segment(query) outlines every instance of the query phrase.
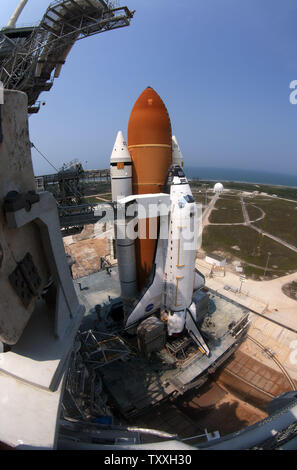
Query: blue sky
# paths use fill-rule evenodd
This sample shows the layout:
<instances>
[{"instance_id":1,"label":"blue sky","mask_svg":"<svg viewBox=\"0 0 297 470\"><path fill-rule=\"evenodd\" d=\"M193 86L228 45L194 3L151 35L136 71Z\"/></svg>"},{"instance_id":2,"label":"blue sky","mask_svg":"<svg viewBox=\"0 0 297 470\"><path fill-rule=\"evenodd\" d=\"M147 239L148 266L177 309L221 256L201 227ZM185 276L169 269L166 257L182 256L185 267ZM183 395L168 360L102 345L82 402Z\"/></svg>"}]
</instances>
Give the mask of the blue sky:
<instances>
[{"instance_id":1,"label":"blue sky","mask_svg":"<svg viewBox=\"0 0 297 470\"><path fill-rule=\"evenodd\" d=\"M39 113L29 118L31 140L50 160L57 168L75 158L87 163L87 168L108 168L111 150L118 130L122 129L126 136L129 116L134 103L144 88L151 85L159 94L169 110L173 132L177 136L187 166L238 168L294 174L297 182L297 106L290 103L290 82L297 79L297 4L295 0L128 0L120 3L136 10L131 26L82 40L76 43L51 91L40 96L46 103ZM29 0L18 25L38 22L49 4L49 0ZM4 27L19 0L1 0L1 18ZM33 163L36 174L52 173L52 168L33 150Z\"/></svg>"}]
</instances>

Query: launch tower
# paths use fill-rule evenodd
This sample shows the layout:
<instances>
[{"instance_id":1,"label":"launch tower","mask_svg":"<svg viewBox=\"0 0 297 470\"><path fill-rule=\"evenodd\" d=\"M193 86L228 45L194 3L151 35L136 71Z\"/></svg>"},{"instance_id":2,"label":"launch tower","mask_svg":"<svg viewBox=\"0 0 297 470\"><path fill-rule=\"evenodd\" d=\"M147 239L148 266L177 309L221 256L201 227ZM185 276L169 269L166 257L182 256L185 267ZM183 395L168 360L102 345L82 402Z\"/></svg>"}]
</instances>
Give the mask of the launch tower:
<instances>
[{"instance_id":1,"label":"launch tower","mask_svg":"<svg viewBox=\"0 0 297 470\"><path fill-rule=\"evenodd\" d=\"M16 20L27 2L22 1L12 16L7 26L0 31L0 80L6 89L20 90L26 93L28 97L28 113L35 113L39 112L40 104L38 98L41 92L50 90L53 84L54 79L59 77L61 69L71 49L76 41L96 34L130 25L134 12L129 10L127 6L119 7L118 2L107 0L56 0L49 5L39 25L20 28L15 27Z\"/></svg>"}]
</instances>

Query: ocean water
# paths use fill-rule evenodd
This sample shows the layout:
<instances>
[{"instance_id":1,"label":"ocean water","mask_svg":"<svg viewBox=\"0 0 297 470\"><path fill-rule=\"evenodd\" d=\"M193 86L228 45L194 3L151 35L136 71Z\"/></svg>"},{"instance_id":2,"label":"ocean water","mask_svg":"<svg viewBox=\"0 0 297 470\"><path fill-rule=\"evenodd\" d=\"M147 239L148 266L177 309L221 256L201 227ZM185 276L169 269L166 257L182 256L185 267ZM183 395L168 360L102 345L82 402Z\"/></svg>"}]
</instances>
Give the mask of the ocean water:
<instances>
[{"instance_id":1,"label":"ocean water","mask_svg":"<svg viewBox=\"0 0 297 470\"><path fill-rule=\"evenodd\" d=\"M292 175L259 171L239 169L216 168L208 167L195 167L185 166L184 170L188 178L197 178L206 180L221 181L243 182L267 184L284 186L297 187L297 175Z\"/></svg>"}]
</instances>

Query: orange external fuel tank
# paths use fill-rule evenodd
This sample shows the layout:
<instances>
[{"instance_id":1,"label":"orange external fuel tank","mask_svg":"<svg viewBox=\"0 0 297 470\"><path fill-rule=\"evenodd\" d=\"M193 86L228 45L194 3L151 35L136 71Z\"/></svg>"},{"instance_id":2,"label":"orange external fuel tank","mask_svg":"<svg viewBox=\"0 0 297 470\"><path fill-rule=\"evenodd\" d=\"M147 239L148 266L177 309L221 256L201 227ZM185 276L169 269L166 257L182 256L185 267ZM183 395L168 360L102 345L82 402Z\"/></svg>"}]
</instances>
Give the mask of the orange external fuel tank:
<instances>
[{"instance_id":1,"label":"orange external fuel tank","mask_svg":"<svg viewBox=\"0 0 297 470\"><path fill-rule=\"evenodd\" d=\"M142 93L137 100L132 110L129 121L128 128L128 147L132 161L132 190L133 194L149 194L162 192L165 179L168 169L172 162L172 141L171 124L168 112L163 102L154 89L148 86ZM152 267L156 244L156 239L149 239L149 218L139 222L139 231L141 234L145 230L146 238L140 239L136 239L136 262L138 285L139 290L143 288ZM151 219L151 224L158 221Z\"/></svg>"}]
</instances>

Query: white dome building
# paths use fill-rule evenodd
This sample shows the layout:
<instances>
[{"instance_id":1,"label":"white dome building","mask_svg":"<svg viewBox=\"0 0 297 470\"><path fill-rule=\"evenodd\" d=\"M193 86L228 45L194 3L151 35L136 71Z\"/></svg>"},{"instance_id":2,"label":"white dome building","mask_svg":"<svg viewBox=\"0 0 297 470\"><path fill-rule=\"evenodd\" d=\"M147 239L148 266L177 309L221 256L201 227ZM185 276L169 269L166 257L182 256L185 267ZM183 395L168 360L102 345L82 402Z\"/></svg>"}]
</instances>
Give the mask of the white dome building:
<instances>
[{"instance_id":1,"label":"white dome building","mask_svg":"<svg viewBox=\"0 0 297 470\"><path fill-rule=\"evenodd\" d=\"M215 193L219 193L217 194L223 193L224 189L223 185L222 184L218 182L218 183L215 184L214 189L213 189Z\"/></svg>"}]
</instances>

